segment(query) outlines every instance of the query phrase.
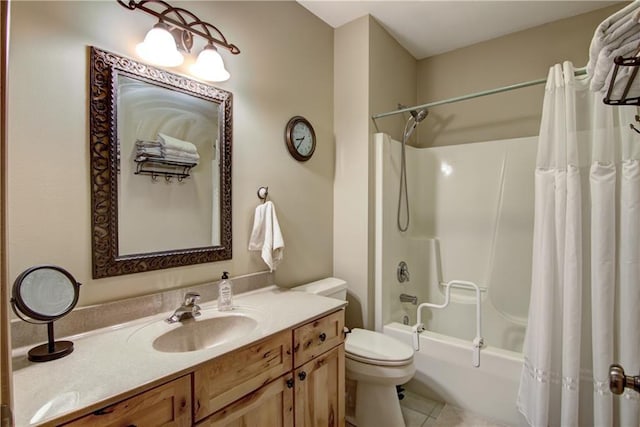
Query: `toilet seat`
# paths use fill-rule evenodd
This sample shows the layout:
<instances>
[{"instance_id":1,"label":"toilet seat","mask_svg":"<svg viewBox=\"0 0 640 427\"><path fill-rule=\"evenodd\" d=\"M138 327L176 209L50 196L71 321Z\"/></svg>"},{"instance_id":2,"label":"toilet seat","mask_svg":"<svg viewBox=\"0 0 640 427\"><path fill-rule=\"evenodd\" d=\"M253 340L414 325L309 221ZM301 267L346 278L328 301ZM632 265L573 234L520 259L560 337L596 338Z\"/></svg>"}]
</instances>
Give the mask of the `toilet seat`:
<instances>
[{"instance_id":1,"label":"toilet seat","mask_svg":"<svg viewBox=\"0 0 640 427\"><path fill-rule=\"evenodd\" d=\"M414 352L413 348L398 340L387 336L378 332L355 328L347 336L345 342L345 354L348 359L354 360L363 363L381 366L401 366L406 365L412 362Z\"/></svg>"}]
</instances>

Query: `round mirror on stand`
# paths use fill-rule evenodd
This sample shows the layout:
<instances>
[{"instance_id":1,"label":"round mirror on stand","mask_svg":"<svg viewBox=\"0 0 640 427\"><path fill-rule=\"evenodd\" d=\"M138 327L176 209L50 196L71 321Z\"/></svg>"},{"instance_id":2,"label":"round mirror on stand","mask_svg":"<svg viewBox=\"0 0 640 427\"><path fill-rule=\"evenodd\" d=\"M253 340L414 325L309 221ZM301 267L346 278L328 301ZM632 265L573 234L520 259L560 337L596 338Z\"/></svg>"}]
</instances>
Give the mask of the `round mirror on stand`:
<instances>
[{"instance_id":1,"label":"round mirror on stand","mask_svg":"<svg viewBox=\"0 0 640 427\"><path fill-rule=\"evenodd\" d=\"M80 285L69 272L60 267L51 265L42 265L29 268L20 274L16 279L13 285L11 303L14 311L18 317L27 322L37 324L47 323L48 343L33 347L28 353L28 360L35 362L43 362L57 359L70 354L73 350L73 343L69 341L54 341L54 333L53 322L70 312L77 304Z\"/></svg>"}]
</instances>

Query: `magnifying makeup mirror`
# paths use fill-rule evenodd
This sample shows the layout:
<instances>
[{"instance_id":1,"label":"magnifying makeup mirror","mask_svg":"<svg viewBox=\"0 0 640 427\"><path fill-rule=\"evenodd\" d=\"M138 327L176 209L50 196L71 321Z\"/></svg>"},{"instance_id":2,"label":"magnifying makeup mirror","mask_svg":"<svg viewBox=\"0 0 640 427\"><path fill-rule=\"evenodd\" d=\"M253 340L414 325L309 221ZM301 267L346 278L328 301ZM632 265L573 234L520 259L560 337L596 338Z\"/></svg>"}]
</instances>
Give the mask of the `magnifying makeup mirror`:
<instances>
[{"instance_id":1,"label":"magnifying makeup mirror","mask_svg":"<svg viewBox=\"0 0 640 427\"><path fill-rule=\"evenodd\" d=\"M33 266L21 273L16 279L13 285L11 303L13 310L19 318L27 322L37 324L47 324L48 342L33 348L28 352L28 360L35 362L43 362L57 359L70 354L73 350L73 343L69 341L55 341L54 334L53 322L70 312L77 304L80 285L69 272L60 267L51 265Z\"/></svg>"}]
</instances>

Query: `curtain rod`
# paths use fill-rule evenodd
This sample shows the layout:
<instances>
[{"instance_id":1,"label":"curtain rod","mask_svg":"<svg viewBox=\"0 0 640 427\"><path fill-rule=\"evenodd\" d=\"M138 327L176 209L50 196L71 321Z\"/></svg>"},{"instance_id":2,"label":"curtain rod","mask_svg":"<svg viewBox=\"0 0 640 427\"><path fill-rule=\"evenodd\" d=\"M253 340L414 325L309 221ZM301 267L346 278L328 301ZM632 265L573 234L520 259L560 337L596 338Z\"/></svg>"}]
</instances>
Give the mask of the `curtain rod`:
<instances>
[{"instance_id":1,"label":"curtain rod","mask_svg":"<svg viewBox=\"0 0 640 427\"><path fill-rule=\"evenodd\" d=\"M439 101L419 105L411 107L407 107L389 112L376 114L371 116L371 117L375 124L376 119L420 109L424 109L436 106L458 102L475 98L527 87L545 83L547 79L543 78L498 88L470 94ZM574 76L586 75L586 67L585 67L574 70Z\"/></svg>"}]
</instances>

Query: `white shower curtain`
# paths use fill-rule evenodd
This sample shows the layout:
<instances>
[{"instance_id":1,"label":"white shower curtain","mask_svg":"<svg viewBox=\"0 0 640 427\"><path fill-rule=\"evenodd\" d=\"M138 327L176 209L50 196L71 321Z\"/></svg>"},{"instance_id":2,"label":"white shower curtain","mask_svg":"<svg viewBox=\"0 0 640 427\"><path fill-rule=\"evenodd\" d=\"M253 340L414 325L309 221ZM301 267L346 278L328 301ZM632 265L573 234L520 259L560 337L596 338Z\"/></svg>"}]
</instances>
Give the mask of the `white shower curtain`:
<instances>
[{"instance_id":1,"label":"white shower curtain","mask_svg":"<svg viewBox=\"0 0 640 427\"><path fill-rule=\"evenodd\" d=\"M609 364L616 362L622 364L627 374L638 375L640 368L640 163L640 135L630 129L629 124L634 123L635 107L611 107L602 103L603 94L590 92L588 79L574 78L574 65L567 62L552 67L549 72L544 100L535 178L535 208L532 283L528 324L524 347L525 360L517 402L518 408L531 426L639 426L640 422L640 394L627 390L621 397L613 397L608 387Z\"/></svg>"}]
</instances>

